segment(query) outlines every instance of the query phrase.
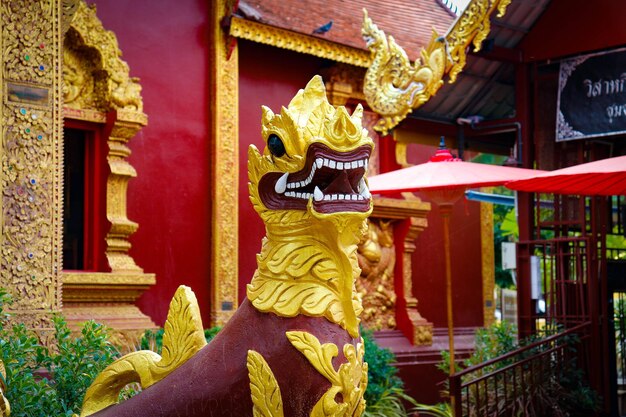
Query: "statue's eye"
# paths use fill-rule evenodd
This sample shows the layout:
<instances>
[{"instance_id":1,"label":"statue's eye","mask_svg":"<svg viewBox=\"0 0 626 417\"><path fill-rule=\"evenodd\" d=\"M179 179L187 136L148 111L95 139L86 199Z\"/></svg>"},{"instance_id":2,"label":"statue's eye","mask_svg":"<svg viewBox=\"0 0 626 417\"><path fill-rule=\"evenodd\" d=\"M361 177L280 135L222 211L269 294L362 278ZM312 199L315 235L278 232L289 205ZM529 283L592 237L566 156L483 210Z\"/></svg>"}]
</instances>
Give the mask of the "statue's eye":
<instances>
[{"instance_id":1,"label":"statue's eye","mask_svg":"<svg viewBox=\"0 0 626 417\"><path fill-rule=\"evenodd\" d=\"M274 156L278 157L282 157L286 152L284 144L280 137L275 134L271 134L268 139L268 147L270 151Z\"/></svg>"}]
</instances>

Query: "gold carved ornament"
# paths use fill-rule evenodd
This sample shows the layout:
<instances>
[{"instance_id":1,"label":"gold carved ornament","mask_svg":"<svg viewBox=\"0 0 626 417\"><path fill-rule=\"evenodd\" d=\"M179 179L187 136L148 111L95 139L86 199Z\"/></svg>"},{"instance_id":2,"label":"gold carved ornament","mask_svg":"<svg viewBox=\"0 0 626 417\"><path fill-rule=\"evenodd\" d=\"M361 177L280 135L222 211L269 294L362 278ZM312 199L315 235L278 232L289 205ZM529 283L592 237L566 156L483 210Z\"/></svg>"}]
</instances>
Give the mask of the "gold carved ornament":
<instances>
[{"instance_id":1,"label":"gold carved ornament","mask_svg":"<svg viewBox=\"0 0 626 417\"><path fill-rule=\"evenodd\" d=\"M388 36L373 23L364 9L364 19L362 27L362 35L372 55L372 62L365 75L364 94L368 105L381 116L374 129L384 135L406 118L407 114L427 102L439 89L443 84L443 77L448 73L448 82L453 83L465 65L468 46L473 43L475 53L480 50L482 42L487 36L490 30L490 16L497 9L499 18L503 16L511 0L472 0L445 36L440 36L434 31L430 42L421 52L420 57L412 64L404 50L397 44L392 36Z\"/></svg>"},{"instance_id":2,"label":"gold carved ornament","mask_svg":"<svg viewBox=\"0 0 626 417\"><path fill-rule=\"evenodd\" d=\"M137 77L130 77L130 70L128 64L121 58L122 54L119 48L116 36L113 32L105 29L96 14L96 6L89 6L83 1L72 1L72 15L64 47L64 105L77 109L87 109L103 111L116 110L125 110L143 114L143 103L141 95L141 86Z\"/></svg>"},{"instance_id":3,"label":"gold carved ornament","mask_svg":"<svg viewBox=\"0 0 626 417\"><path fill-rule=\"evenodd\" d=\"M355 346L351 344L345 344L342 351L348 361L340 365L339 369L335 370L332 361L338 354L338 347L332 343L321 344L315 336L309 333L301 331L288 331L286 336L294 347L304 355L313 367L331 383L331 387L316 403L310 415L312 417L324 417L328 416L339 417L360 416L365 409L365 401L363 397L367 384L367 363L363 363L364 347L362 341ZM253 404L253 416L283 417L282 399L277 381L267 363L259 353L251 350L248 353L248 365ZM337 403L338 396L343 400Z\"/></svg>"},{"instance_id":4,"label":"gold carved ornament","mask_svg":"<svg viewBox=\"0 0 626 417\"><path fill-rule=\"evenodd\" d=\"M81 417L87 416L95 413L118 402L119 392L128 384L136 382L144 389L158 382L188 360L206 344L200 313L196 297L189 287L180 286L176 292L170 304L167 318L164 328L162 356L150 350L138 351L125 355L114 362L99 374L87 391L82 406Z\"/></svg>"},{"instance_id":5,"label":"gold carved ornament","mask_svg":"<svg viewBox=\"0 0 626 417\"><path fill-rule=\"evenodd\" d=\"M394 287L394 272L396 257L393 236L393 225L392 220L374 220L370 218L368 222L368 231L358 246L358 257L361 270L361 276L356 282L356 287L362 299L363 307L362 319L364 326L370 329L394 329L396 325L395 311L396 301L396 295Z\"/></svg>"},{"instance_id":6,"label":"gold carved ornament","mask_svg":"<svg viewBox=\"0 0 626 417\"><path fill-rule=\"evenodd\" d=\"M143 271L128 253L131 245L128 239L138 228L138 224L127 218L127 185L129 180L137 175L135 170L126 159L131 152L127 142L147 124L147 117L143 112L141 89L138 78L131 77L128 64L121 58L121 54L115 34L105 29L96 14L95 6L89 6L83 1L78 1L68 30L65 36L63 63L65 116L98 123L107 123L108 131L107 141L109 150L107 160L111 172L107 180L106 215L112 226L106 236L106 257L113 273L124 272L142 273Z\"/></svg>"},{"instance_id":7,"label":"gold carved ornament","mask_svg":"<svg viewBox=\"0 0 626 417\"><path fill-rule=\"evenodd\" d=\"M354 337L358 337L358 316L362 309L360 301L354 289L354 283L360 272L356 255L357 245L366 227L365 220L372 210L371 197L363 177L373 143L361 125L362 107L358 106L351 117L344 107L335 108L328 103L322 78L316 75L293 99L289 105L276 115L268 107L263 107L262 134L268 144L263 155L252 145L249 149L249 188L252 204L265 223L267 232L258 259L258 267L247 289L247 297L260 312L271 312L281 316L292 317L301 314L325 318L347 330ZM339 181L341 175L352 176L351 189L343 192L328 184ZM270 152L271 145L279 140L284 152L279 156ZM261 192L262 186L271 190Z\"/></svg>"},{"instance_id":8,"label":"gold carved ornament","mask_svg":"<svg viewBox=\"0 0 626 417\"><path fill-rule=\"evenodd\" d=\"M2 195L2 210L0 216L2 232L0 266L0 286L7 288L15 301L11 308L16 320L35 330L45 344L53 335L51 313L60 309L61 301L59 272L62 229L60 218L60 208L62 179L58 169L59 162L62 158L62 123L61 114L60 29L61 9L58 0L24 0L17 2L2 2L0 6L0 26L2 50L2 66L0 73L3 97L0 107L0 125L2 173L0 180Z\"/></svg>"},{"instance_id":9,"label":"gold carved ornament","mask_svg":"<svg viewBox=\"0 0 626 417\"><path fill-rule=\"evenodd\" d=\"M215 203L212 211L211 234L211 325L224 325L235 312L238 301L238 257L239 221L238 217L239 203L239 105L238 100L239 78L238 47L224 31L220 23L224 17L231 14L236 0L218 0L210 2L212 13L212 35L214 47L210 59L212 65L211 82L215 87L215 94L210 95L212 135L212 153L217 156L212 163L212 181L211 185L212 199Z\"/></svg>"},{"instance_id":10,"label":"gold carved ornament","mask_svg":"<svg viewBox=\"0 0 626 417\"><path fill-rule=\"evenodd\" d=\"M271 369L261 354L249 349L247 357L247 366L249 374L251 394L253 405L253 417L284 417L282 397L278 383Z\"/></svg>"}]
</instances>

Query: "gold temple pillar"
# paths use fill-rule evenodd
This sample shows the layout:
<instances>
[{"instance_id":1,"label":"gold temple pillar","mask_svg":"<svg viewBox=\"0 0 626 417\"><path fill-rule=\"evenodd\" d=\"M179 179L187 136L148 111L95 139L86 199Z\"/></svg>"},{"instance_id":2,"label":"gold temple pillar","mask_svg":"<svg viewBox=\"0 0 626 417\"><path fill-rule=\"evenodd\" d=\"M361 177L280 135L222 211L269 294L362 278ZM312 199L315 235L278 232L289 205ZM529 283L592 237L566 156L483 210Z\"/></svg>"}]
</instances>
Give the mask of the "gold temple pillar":
<instances>
[{"instance_id":1,"label":"gold temple pillar","mask_svg":"<svg viewBox=\"0 0 626 417\"><path fill-rule=\"evenodd\" d=\"M212 237L211 258L212 262L211 281L211 326L222 325L234 314L238 304L238 210L239 199L238 190L239 186L238 89L238 51L235 39L227 35L222 26L222 18L230 15L236 1L228 0L218 0L211 3L212 47L211 89L212 139Z\"/></svg>"},{"instance_id":2,"label":"gold temple pillar","mask_svg":"<svg viewBox=\"0 0 626 417\"><path fill-rule=\"evenodd\" d=\"M6 288L15 300L11 308L16 320L37 331L44 341L52 336L51 314L61 309L61 240L62 220L61 216L62 180L59 167L62 162L62 82L61 63L62 9L60 0L25 0L21 2L2 1L0 6L2 68L0 72L0 81L3 91L0 119L2 170L2 212L1 223L2 231L0 267L0 287Z\"/></svg>"}]
</instances>

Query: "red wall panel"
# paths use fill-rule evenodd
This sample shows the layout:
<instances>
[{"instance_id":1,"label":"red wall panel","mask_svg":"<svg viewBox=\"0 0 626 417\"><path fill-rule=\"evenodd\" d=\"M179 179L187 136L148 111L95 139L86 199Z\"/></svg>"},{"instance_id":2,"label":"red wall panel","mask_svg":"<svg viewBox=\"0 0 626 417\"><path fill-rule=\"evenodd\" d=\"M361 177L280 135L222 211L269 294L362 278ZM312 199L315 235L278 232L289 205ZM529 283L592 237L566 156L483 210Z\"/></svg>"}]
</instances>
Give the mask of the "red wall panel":
<instances>
[{"instance_id":1,"label":"red wall panel","mask_svg":"<svg viewBox=\"0 0 626 417\"><path fill-rule=\"evenodd\" d=\"M575 55L596 50L622 46L626 43L626 28L623 18L626 13L626 2L610 0L553 0L520 45L526 60L539 60L552 59L574 54Z\"/></svg>"},{"instance_id":2,"label":"red wall panel","mask_svg":"<svg viewBox=\"0 0 626 417\"><path fill-rule=\"evenodd\" d=\"M483 326L482 272L480 230L480 203L463 200L455 203L450 221L450 246L452 273L453 306L454 327ZM445 284L445 262L443 248L443 226L438 207L434 203L428 217L428 226L416 239L416 250L412 257L413 285L414 294L418 300L418 310L425 318L434 323L435 327L447 327ZM418 194L425 201L429 201L425 196Z\"/></svg>"},{"instance_id":3,"label":"red wall panel","mask_svg":"<svg viewBox=\"0 0 626 417\"><path fill-rule=\"evenodd\" d=\"M140 299L140 307L160 325L165 321L169 302L179 284L192 286L199 301L205 326L209 324L210 224L210 197L211 172L208 160L210 153L210 134L208 102L209 52L209 2L202 0L171 1L167 0L138 1L134 0L97 1L98 16L106 29L112 30L116 35L125 61L129 64L131 76L140 78L145 113L149 115L149 124L129 142L132 153L129 160L138 172L138 177L130 181L128 189L128 217L139 224L139 230L130 238L133 245L131 253L138 265L157 276L157 284Z\"/></svg>"}]
</instances>

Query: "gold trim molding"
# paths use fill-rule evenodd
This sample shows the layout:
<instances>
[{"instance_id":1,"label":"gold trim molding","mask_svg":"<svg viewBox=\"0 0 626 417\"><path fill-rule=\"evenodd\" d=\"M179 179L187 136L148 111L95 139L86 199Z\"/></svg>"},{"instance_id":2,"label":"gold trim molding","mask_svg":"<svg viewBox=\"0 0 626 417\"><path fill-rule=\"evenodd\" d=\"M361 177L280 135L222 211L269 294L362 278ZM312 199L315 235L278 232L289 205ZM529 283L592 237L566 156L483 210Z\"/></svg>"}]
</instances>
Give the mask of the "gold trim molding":
<instances>
[{"instance_id":1,"label":"gold trim molding","mask_svg":"<svg viewBox=\"0 0 626 417\"><path fill-rule=\"evenodd\" d=\"M103 272L79 272L63 272L63 299L66 304L72 302L76 303L97 302L105 303L108 302L117 302L134 303L143 292L156 283L154 274L114 274Z\"/></svg>"},{"instance_id":2,"label":"gold trim molding","mask_svg":"<svg viewBox=\"0 0 626 417\"><path fill-rule=\"evenodd\" d=\"M375 25L364 9L364 19L362 27L362 34L372 55L372 62L365 75L364 93L368 104L381 118L374 129L385 135L402 121L410 112L426 103L439 89L443 84L443 77L447 74L449 83L454 83L465 65L469 45L473 43L475 53L480 50L482 42L487 36L490 30L490 17L497 9L499 18L503 16L511 0L471 0L464 11L455 22L446 35L440 37L434 30L430 42L421 52L419 59L411 63L404 49L396 43L392 36L388 36Z\"/></svg>"},{"instance_id":3,"label":"gold trim molding","mask_svg":"<svg viewBox=\"0 0 626 417\"><path fill-rule=\"evenodd\" d=\"M234 37L306 54L356 66L366 68L370 66L371 61L370 54L366 51L291 31L244 19L237 17L232 17L230 25L230 35Z\"/></svg>"},{"instance_id":4,"label":"gold trim molding","mask_svg":"<svg viewBox=\"0 0 626 417\"><path fill-rule=\"evenodd\" d=\"M229 15L233 5L233 0L219 0L213 3L212 11L213 35L212 78L212 87L215 94L211 94L213 150L212 175L212 241L211 252L212 266L211 283L212 287L211 304L211 325L223 325L234 313L238 304L238 251L239 157L239 113L238 90L239 84L238 61L238 50L236 44L230 45L230 40L220 25L222 18Z\"/></svg>"}]
</instances>

